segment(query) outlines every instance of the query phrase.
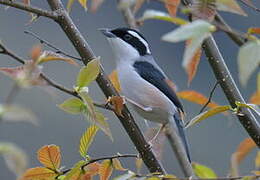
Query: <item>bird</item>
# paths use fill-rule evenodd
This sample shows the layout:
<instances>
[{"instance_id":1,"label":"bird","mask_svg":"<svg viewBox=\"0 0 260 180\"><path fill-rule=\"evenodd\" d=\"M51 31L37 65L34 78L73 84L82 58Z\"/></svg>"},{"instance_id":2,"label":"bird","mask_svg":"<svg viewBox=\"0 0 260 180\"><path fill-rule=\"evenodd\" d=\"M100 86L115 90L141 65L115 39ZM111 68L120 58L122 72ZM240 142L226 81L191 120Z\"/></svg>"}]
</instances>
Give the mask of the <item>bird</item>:
<instances>
[{"instance_id":1,"label":"bird","mask_svg":"<svg viewBox=\"0 0 260 180\"><path fill-rule=\"evenodd\" d=\"M177 96L175 90L175 86L156 62L151 52L148 42L142 34L138 31L130 28L122 27L114 29L99 29L106 37L110 45L116 61L116 71L117 71L121 89L121 93L132 106L135 111L142 117L147 120L162 124L163 126L171 122L173 130L177 133L180 138L188 159L190 163L191 160L188 143L185 135L183 122L184 108Z\"/></svg>"}]
</instances>

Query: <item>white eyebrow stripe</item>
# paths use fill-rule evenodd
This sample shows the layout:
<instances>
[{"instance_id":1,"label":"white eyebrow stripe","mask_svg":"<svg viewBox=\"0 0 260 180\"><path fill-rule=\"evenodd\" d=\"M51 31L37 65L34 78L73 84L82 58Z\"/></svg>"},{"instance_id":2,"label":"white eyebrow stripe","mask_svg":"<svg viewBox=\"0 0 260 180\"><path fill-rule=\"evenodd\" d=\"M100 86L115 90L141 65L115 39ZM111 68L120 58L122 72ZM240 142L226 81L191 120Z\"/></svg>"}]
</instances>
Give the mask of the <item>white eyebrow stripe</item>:
<instances>
[{"instance_id":1,"label":"white eyebrow stripe","mask_svg":"<svg viewBox=\"0 0 260 180\"><path fill-rule=\"evenodd\" d=\"M128 33L137 38L144 44L147 50L147 53L151 54L148 43L137 33L133 31L128 31Z\"/></svg>"}]
</instances>

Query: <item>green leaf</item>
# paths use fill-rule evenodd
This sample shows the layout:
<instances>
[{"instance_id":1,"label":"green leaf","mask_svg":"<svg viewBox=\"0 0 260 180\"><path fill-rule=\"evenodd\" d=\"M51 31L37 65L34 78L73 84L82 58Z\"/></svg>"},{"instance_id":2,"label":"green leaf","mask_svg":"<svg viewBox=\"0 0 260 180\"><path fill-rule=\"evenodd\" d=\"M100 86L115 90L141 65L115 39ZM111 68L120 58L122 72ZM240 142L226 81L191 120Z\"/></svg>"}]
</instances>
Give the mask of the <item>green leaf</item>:
<instances>
[{"instance_id":1,"label":"green leaf","mask_svg":"<svg viewBox=\"0 0 260 180\"><path fill-rule=\"evenodd\" d=\"M143 15L139 20L139 21L143 21L151 19L163 20L164 21L171 22L178 25L183 25L189 23L185 20L180 18L170 16L169 14L161 11L153 10L146 10Z\"/></svg>"},{"instance_id":2,"label":"green leaf","mask_svg":"<svg viewBox=\"0 0 260 180\"><path fill-rule=\"evenodd\" d=\"M235 102L238 108L243 107L245 107L251 109L257 113L258 115L259 117L260 115L260 109L257 105L253 104L247 104L239 102Z\"/></svg>"},{"instance_id":3,"label":"green leaf","mask_svg":"<svg viewBox=\"0 0 260 180\"><path fill-rule=\"evenodd\" d=\"M247 16L247 15L239 5L236 1L237 0L217 0L216 3L217 9L223 11L225 11L241 15L246 16Z\"/></svg>"},{"instance_id":4,"label":"green leaf","mask_svg":"<svg viewBox=\"0 0 260 180\"><path fill-rule=\"evenodd\" d=\"M28 159L26 153L20 148L16 145L12 143L6 142L0 142L0 155L2 155L3 156L9 170L16 174L18 176L19 176L26 170L28 163Z\"/></svg>"},{"instance_id":5,"label":"green leaf","mask_svg":"<svg viewBox=\"0 0 260 180\"><path fill-rule=\"evenodd\" d=\"M78 177L79 177L83 174L81 166L82 167L86 162L84 160L80 160L82 161L77 162L69 172L67 173L65 178L63 179L65 180L78 179Z\"/></svg>"},{"instance_id":6,"label":"green leaf","mask_svg":"<svg viewBox=\"0 0 260 180\"><path fill-rule=\"evenodd\" d=\"M245 86L251 75L258 67L260 63L260 40L256 40L254 41L250 41L242 46L239 51L238 56L239 77L239 79L242 85Z\"/></svg>"},{"instance_id":7,"label":"green leaf","mask_svg":"<svg viewBox=\"0 0 260 180\"><path fill-rule=\"evenodd\" d=\"M108 124L105 117L104 117L102 113L98 112L95 108L94 103L93 105L93 100L91 98L88 94L88 93L84 91L80 91L79 94L80 96L83 100L86 107L84 112L83 113L83 114L87 119L88 120L93 124L98 126L105 134L109 136L111 140L113 140L111 132Z\"/></svg>"},{"instance_id":8,"label":"green leaf","mask_svg":"<svg viewBox=\"0 0 260 180\"><path fill-rule=\"evenodd\" d=\"M72 98L65 100L62 104L58 105L59 108L68 113L73 114L78 114L82 113L85 108L85 105L84 104L80 99L76 98Z\"/></svg>"},{"instance_id":9,"label":"green leaf","mask_svg":"<svg viewBox=\"0 0 260 180\"><path fill-rule=\"evenodd\" d=\"M80 140L79 149L80 155L84 158L88 157L87 156L87 153L90 146L99 128L97 126L93 125L91 125L84 133L81 138Z\"/></svg>"},{"instance_id":10,"label":"green leaf","mask_svg":"<svg viewBox=\"0 0 260 180\"><path fill-rule=\"evenodd\" d=\"M190 119L189 123L184 127L187 128L202 121L203 120L207 119L207 118L220 113L230 110L233 110L231 106L227 105L228 106L219 106L209 109L209 110L202 113L198 115L191 120Z\"/></svg>"},{"instance_id":11,"label":"green leaf","mask_svg":"<svg viewBox=\"0 0 260 180\"><path fill-rule=\"evenodd\" d=\"M206 166L196 163L193 162L192 165L192 167L196 176L198 176L200 178L217 178L217 176L215 172L210 168Z\"/></svg>"},{"instance_id":12,"label":"green leaf","mask_svg":"<svg viewBox=\"0 0 260 180\"><path fill-rule=\"evenodd\" d=\"M87 86L93 81L96 79L100 72L100 64L99 59L95 59L91 61L86 65L88 66L83 67L80 71L77 78L77 82L76 83L77 87L81 88Z\"/></svg>"}]
</instances>

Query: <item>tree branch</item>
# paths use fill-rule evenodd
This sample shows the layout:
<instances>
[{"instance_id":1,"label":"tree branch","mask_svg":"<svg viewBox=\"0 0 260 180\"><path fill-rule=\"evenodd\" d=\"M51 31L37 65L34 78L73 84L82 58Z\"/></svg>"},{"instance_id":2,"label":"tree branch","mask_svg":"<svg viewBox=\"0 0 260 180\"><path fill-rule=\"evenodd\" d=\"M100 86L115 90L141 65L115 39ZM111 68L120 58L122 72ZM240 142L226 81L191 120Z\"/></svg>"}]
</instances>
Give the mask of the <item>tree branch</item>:
<instances>
[{"instance_id":1,"label":"tree branch","mask_svg":"<svg viewBox=\"0 0 260 180\"><path fill-rule=\"evenodd\" d=\"M23 3L17 2L15 2L11 0L0 0L0 4L1 4L12 7L22 10L33 13L39 16L42 16L50 18L54 20L57 20L58 19L58 15L54 12L52 12L45 10L42 9L37 7L27 5Z\"/></svg>"},{"instance_id":2,"label":"tree branch","mask_svg":"<svg viewBox=\"0 0 260 180\"><path fill-rule=\"evenodd\" d=\"M42 73L40 75L48 84L49 85L59 90L68 94L76 97L80 99L82 98L77 94L77 92L76 91L69 89L59 84ZM23 64L27 61L25 60L14 53L10 50L5 47L1 42L0 44L0 50L1 48L0 54L3 54L11 57L17 61ZM94 102L94 105L97 107L102 108L107 110L111 110L114 111L114 109L106 104L102 104ZM13 95L13 88L12 91L9 93L12 94L7 97L12 96L10 97L11 99ZM8 100L8 101L9 102L11 100ZM10 98L6 98L8 99Z\"/></svg>"},{"instance_id":3,"label":"tree branch","mask_svg":"<svg viewBox=\"0 0 260 180\"><path fill-rule=\"evenodd\" d=\"M141 157L148 168L152 172L164 172L164 171L158 160L156 158L149 145L146 141L144 137L126 106L125 105L122 111L123 116L116 115L124 127L129 136L140 154ZM91 60L96 58L92 50L79 31L69 16L67 12L63 6L60 0L47 0L52 10L55 11L59 10L59 19L56 21L61 27L67 36L70 40L81 57L84 64L86 65ZM119 96L115 89L106 75L104 71L103 67L101 67L101 72L96 81L106 96L107 97L115 96Z\"/></svg>"}]
</instances>

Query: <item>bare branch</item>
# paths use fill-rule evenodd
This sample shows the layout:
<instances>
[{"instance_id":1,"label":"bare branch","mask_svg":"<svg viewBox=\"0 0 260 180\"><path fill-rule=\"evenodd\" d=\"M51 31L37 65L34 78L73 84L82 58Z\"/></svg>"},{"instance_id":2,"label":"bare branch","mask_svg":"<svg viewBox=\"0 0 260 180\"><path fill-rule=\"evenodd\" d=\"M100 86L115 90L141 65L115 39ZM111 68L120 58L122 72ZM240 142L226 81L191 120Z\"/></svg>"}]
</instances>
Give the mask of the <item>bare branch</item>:
<instances>
[{"instance_id":1,"label":"bare branch","mask_svg":"<svg viewBox=\"0 0 260 180\"><path fill-rule=\"evenodd\" d=\"M69 54L58 48L57 47L46 40L43 39L39 36L32 32L28 31L24 31L25 34L28 34L32 36L38 40L39 40L41 44L45 44L47 46L55 50L57 54L58 53L68 57L76 60L81 61L81 58L69 55Z\"/></svg>"},{"instance_id":2,"label":"bare branch","mask_svg":"<svg viewBox=\"0 0 260 180\"><path fill-rule=\"evenodd\" d=\"M76 97L80 99L81 99L79 95L78 95L76 91L69 89L59 84L42 73L40 75L48 84L49 85L59 90L68 94ZM27 61L25 60L14 53L10 50L5 47L1 42L0 44L0 49L2 49L2 51L0 51L0 54L3 54L11 57L17 61L23 64ZM114 111L114 109L110 106L106 104L103 104L94 102L94 105L97 107L102 108L107 110L111 110ZM13 96L14 90L16 94L16 90L13 88L8 97L6 101L9 102L10 102L9 98L13 98Z\"/></svg>"},{"instance_id":3,"label":"bare branch","mask_svg":"<svg viewBox=\"0 0 260 180\"><path fill-rule=\"evenodd\" d=\"M122 111L122 116L115 114L118 118L128 134L135 146L144 162L148 168L152 172L164 172L163 168L159 162L156 158L149 145L146 141L144 137L129 111L125 105ZM84 64L87 65L87 63L96 57L92 50L69 16L67 12L63 6L60 0L47 0L52 10L55 11L59 10L61 18L59 18L57 22L61 27L81 57ZM106 75L102 66L101 67L101 72L96 80L98 84L106 96L107 97L115 96L119 96L119 95L111 83L109 79Z\"/></svg>"},{"instance_id":4,"label":"bare branch","mask_svg":"<svg viewBox=\"0 0 260 180\"><path fill-rule=\"evenodd\" d=\"M16 8L22 10L33 13L39 16L42 16L50 18L54 20L57 20L58 19L58 15L54 12L52 12L45 10L42 9L37 7L27 5L23 3L11 1L12 0L0 0L0 4Z\"/></svg>"},{"instance_id":5,"label":"bare branch","mask_svg":"<svg viewBox=\"0 0 260 180\"><path fill-rule=\"evenodd\" d=\"M251 4L247 3L243 0L238 0L246 6L256 11L256 12L260 12L260 9L256 7Z\"/></svg>"}]
</instances>

